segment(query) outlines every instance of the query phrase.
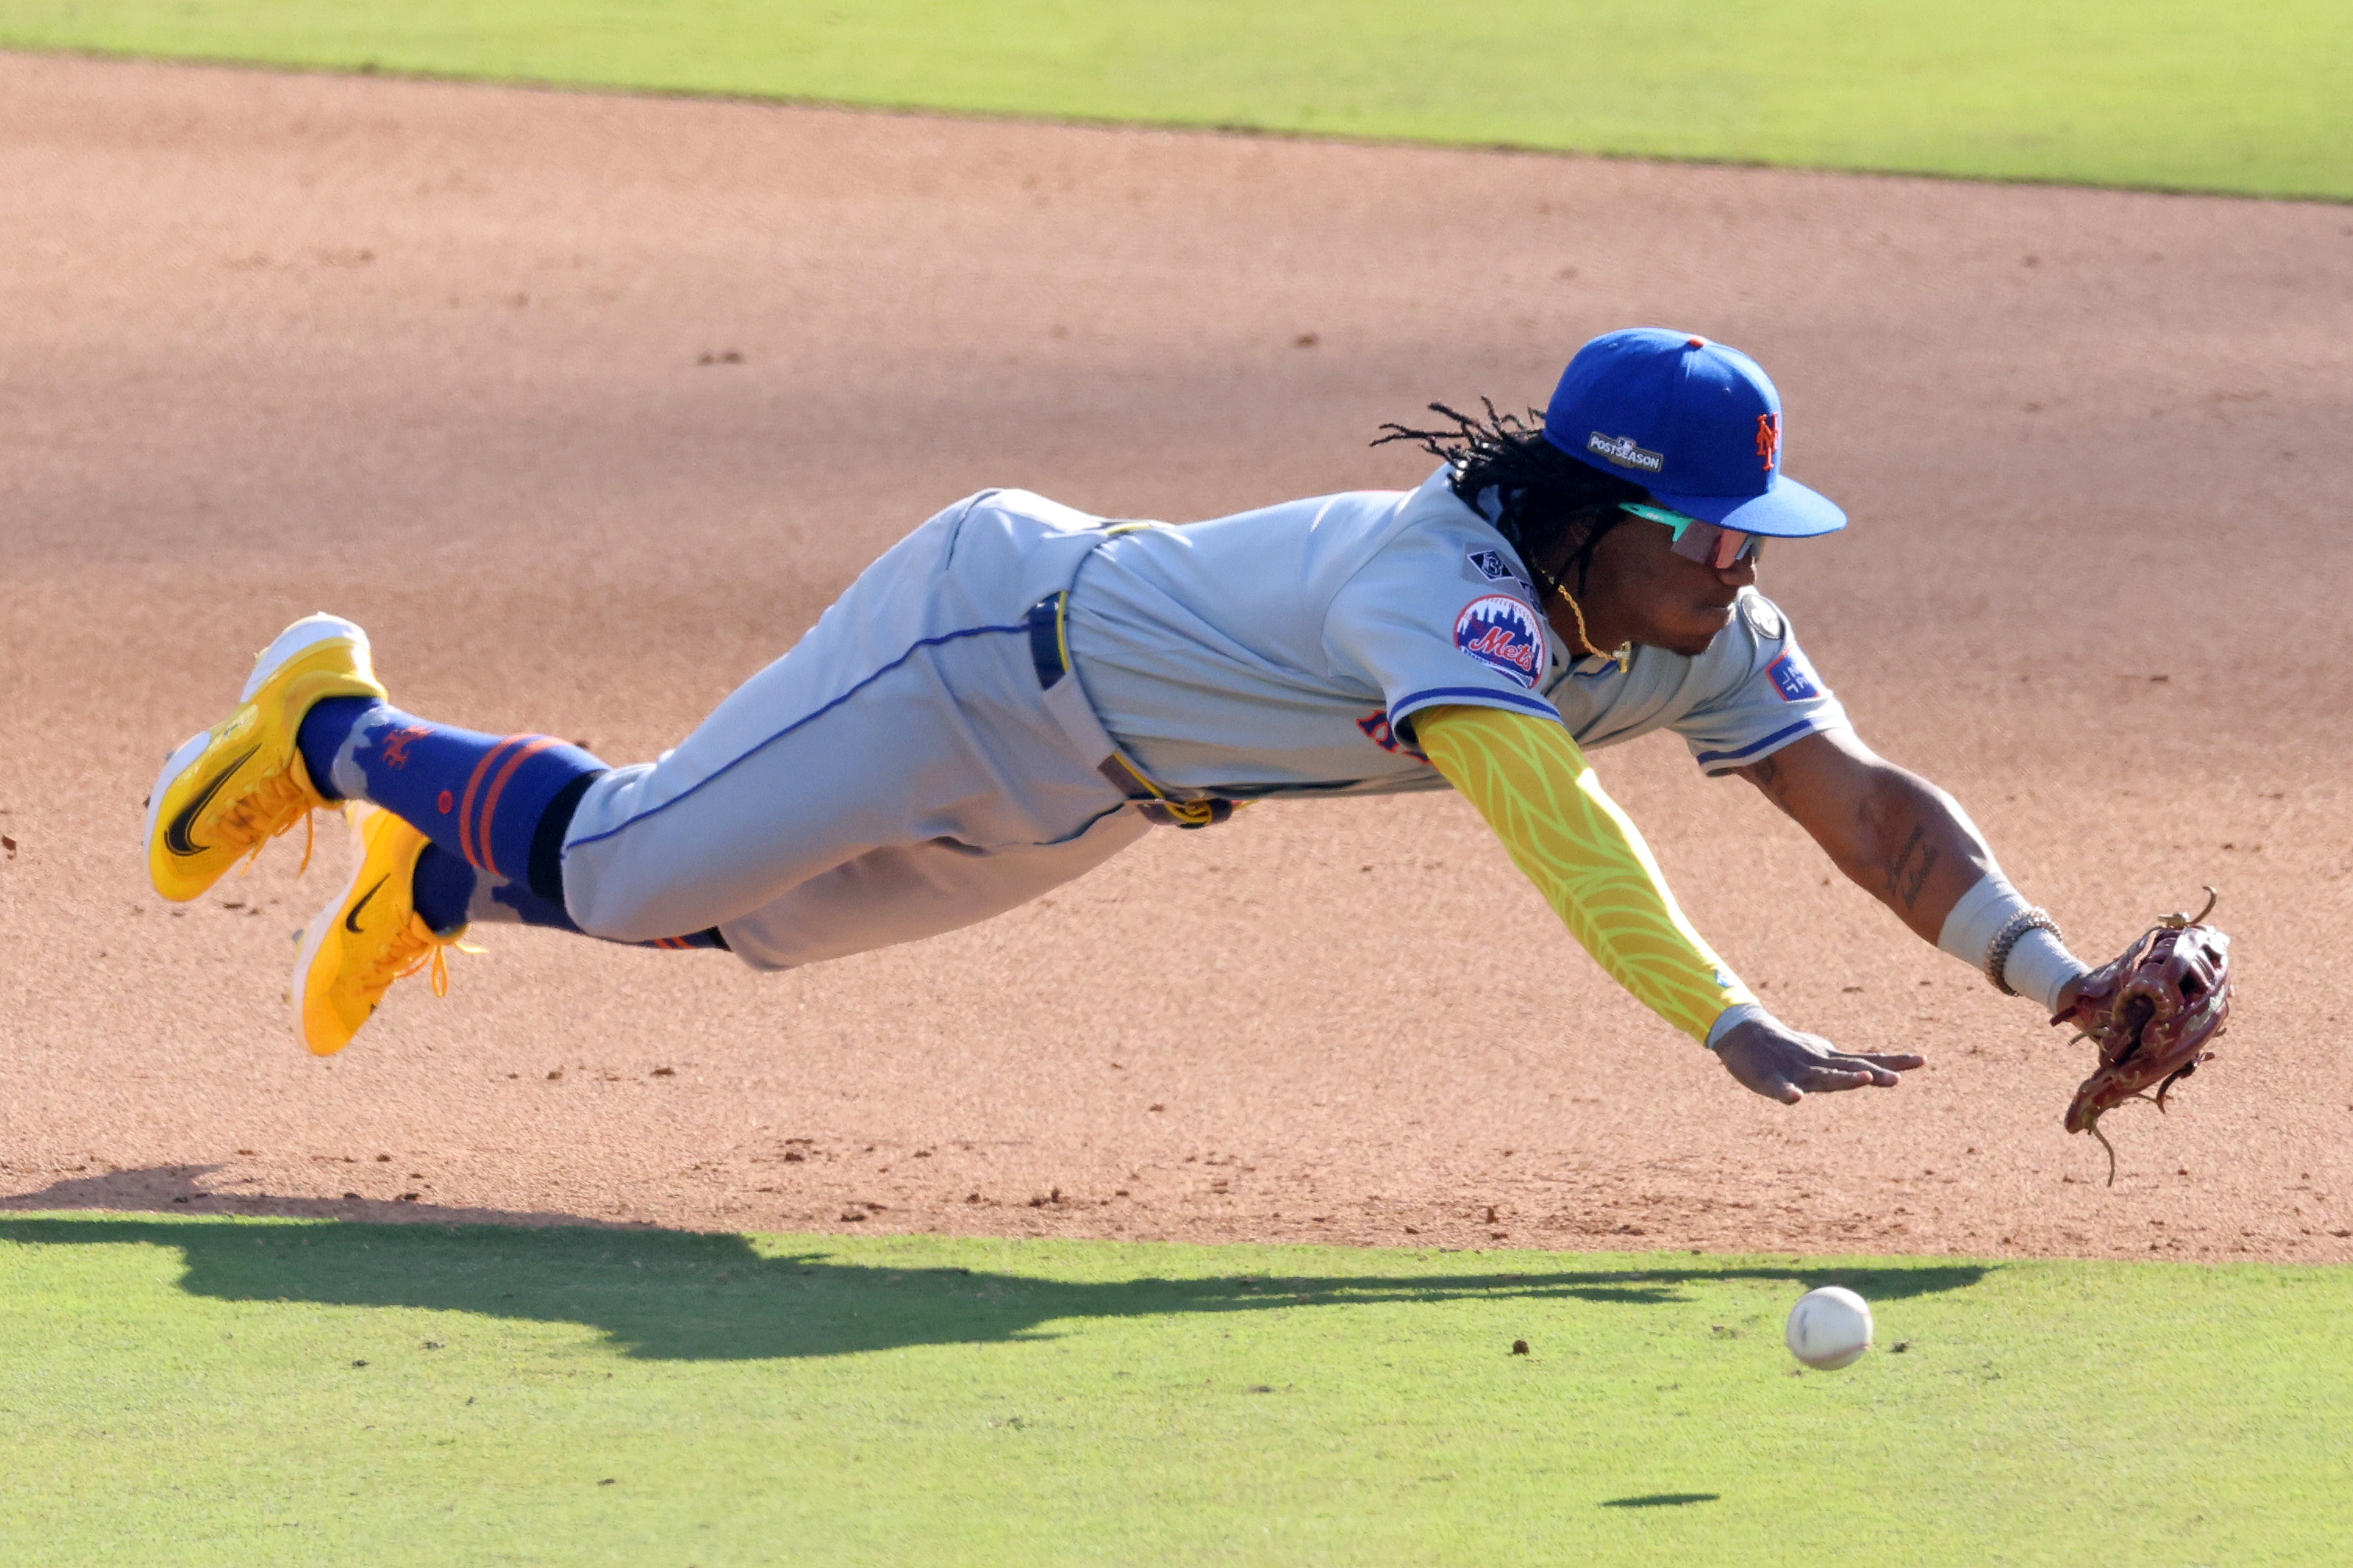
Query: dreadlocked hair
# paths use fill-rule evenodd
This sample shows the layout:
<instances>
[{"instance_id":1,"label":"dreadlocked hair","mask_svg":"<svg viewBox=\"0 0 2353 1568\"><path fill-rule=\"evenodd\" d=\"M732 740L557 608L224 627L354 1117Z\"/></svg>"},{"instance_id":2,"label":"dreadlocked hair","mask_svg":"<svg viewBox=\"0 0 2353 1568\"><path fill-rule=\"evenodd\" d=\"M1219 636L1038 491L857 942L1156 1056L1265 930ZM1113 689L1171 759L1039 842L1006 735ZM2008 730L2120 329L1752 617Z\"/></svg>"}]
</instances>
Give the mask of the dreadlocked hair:
<instances>
[{"instance_id":1,"label":"dreadlocked hair","mask_svg":"<svg viewBox=\"0 0 2353 1568\"><path fill-rule=\"evenodd\" d=\"M1492 492L1496 529L1512 543L1546 596L1563 587L1583 594L1595 549L1603 536L1627 519L1619 503L1649 500L1646 489L1590 466L1555 447L1542 433L1543 411L1530 408L1525 416L1499 412L1491 400L1482 398L1484 417L1475 417L1437 402L1427 406L1453 423L1450 430L1428 430L1386 422L1373 446L1409 440L1449 465L1453 493L1475 508Z\"/></svg>"}]
</instances>

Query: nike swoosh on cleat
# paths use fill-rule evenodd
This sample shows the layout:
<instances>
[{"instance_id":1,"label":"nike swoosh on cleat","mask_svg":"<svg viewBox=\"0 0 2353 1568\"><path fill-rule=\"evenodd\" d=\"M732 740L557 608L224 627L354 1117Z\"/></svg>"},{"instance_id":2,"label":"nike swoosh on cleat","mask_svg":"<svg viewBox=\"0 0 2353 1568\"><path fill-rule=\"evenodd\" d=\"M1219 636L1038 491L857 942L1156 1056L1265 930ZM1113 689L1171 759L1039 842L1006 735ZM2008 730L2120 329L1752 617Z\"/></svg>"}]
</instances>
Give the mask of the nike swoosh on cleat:
<instances>
[{"instance_id":1,"label":"nike swoosh on cleat","mask_svg":"<svg viewBox=\"0 0 2353 1568\"><path fill-rule=\"evenodd\" d=\"M382 878L361 897L349 911L343 923L346 930L353 935L363 934L357 922L363 910L389 879L388 876Z\"/></svg>"},{"instance_id":2,"label":"nike swoosh on cleat","mask_svg":"<svg viewBox=\"0 0 2353 1568\"><path fill-rule=\"evenodd\" d=\"M228 780L259 752L259 746L248 750L222 770L171 822L164 836L166 849L174 856L192 857L206 853L206 847L195 844L188 834L194 821Z\"/></svg>"}]
</instances>

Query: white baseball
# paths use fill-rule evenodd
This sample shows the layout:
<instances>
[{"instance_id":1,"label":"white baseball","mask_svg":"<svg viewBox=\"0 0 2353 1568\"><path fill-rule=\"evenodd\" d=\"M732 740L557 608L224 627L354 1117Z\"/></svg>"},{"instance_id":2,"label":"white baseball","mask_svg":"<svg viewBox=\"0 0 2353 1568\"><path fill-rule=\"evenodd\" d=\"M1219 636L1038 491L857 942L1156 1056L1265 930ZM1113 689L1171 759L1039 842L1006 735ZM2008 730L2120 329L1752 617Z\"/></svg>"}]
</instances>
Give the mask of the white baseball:
<instances>
[{"instance_id":1,"label":"white baseball","mask_svg":"<svg viewBox=\"0 0 2353 1568\"><path fill-rule=\"evenodd\" d=\"M1817 1370L1837 1370L1852 1364L1871 1347L1873 1327L1870 1306L1859 1294L1842 1287L1830 1286L1810 1291L1796 1303L1788 1319L1784 1337L1788 1349L1798 1360Z\"/></svg>"}]
</instances>

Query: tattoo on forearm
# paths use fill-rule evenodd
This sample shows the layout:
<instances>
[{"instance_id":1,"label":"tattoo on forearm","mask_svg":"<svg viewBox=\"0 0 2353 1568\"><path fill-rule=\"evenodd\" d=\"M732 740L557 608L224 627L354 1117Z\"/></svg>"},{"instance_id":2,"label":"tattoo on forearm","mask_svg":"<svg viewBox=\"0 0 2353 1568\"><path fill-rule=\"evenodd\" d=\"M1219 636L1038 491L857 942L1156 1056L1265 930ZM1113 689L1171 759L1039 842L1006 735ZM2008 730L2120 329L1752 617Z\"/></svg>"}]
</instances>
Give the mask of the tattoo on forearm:
<instances>
[{"instance_id":1,"label":"tattoo on forearm","mask_svg":"<svg viewBox=\"0 0 2353 1568\"><path fill-rule=\"evenodd\" d=\"M1779 763L1770 757L1736 771L1757 787L1773 805L1788 816L1795 816L1787 798L1788 784Z\"/></svg>"},{"instance_id":2,"label":"tattoo on forearm","mask_svg":"<svg viewBox=\"0 0 2353 1568\"><path fill-rule=\"evenodd\" d=\"M1925 847L1916 868L1904 892L1904 903L1907 912L1915 909L1926 882L1940 858L1940 850L1932 845Z\"/></svg>"},{"instance_id":3,"label":"tattoo on forearm","mask_svg":"<svg viewBox=\"0 0 2353 1568\"><path fill-rule=\"evenodd\" d=\"M1907 911L1915 908L1927 879L1941 856L1938 847L1925 843L1925 829L1915 824L1903 849L1887 863L1887 890L1890 897L1900 900Z\"/></svg>"}]
</instances>

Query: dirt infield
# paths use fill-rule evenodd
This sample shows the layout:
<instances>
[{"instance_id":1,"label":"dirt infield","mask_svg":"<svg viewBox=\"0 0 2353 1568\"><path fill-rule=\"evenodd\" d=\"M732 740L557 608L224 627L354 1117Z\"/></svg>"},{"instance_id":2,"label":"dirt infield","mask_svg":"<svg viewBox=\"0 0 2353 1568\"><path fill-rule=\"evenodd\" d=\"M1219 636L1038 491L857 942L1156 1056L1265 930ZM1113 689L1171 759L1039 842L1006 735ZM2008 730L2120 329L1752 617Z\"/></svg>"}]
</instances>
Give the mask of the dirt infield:
<instances>
[{"instance_id":1,"label":"dirt infield","mask_svg":"<svg viewBox=\"0 0 2353 1568\"><path fill-rule=\"evenodd\" d=\"M1346 1242L2353 1259L2353 974L2340 960L2353 869L2352 634L2353 211L2333 207L1018 125L0 56L0 1204L58 1206ZM2058 1116L2088 1056L1903 931L1742 784L1702 780L1670 736L1599 758L1697 921L1787 1019L1861 1048L1922 1048L1933 1064L1899 1089L1771 1106L1603 980L1453 798L1267 805L1208 834L1165 834L1052 900L953 937L789 974L501 929L439 1004L412 983L343 1058L308 1058L280 1007L290 937L330 879L294 879L300 839L183 910L144 886L139 804L162 753L226 710L251 651L296 614L332 607L368 624L396 697L435 717L576 736L616 761L650 756L793 638L869 557L939 505L988 483L1023 484L1096 511L1186 520L1306 492L1415 482L1424 465L1366 439L1432 398L1539 401L1576 342L1634 321L1688 327L1757 353L1788 399L1789 469L1848 505L1847 534L1776 552L1766 581L1874 744L1959 793L2020 881L2098 956L2214 881L2242 952L2238 1021L2170 1115L2116 1113L2121 1179Z\"/></svg>"}]
</instances>

